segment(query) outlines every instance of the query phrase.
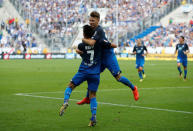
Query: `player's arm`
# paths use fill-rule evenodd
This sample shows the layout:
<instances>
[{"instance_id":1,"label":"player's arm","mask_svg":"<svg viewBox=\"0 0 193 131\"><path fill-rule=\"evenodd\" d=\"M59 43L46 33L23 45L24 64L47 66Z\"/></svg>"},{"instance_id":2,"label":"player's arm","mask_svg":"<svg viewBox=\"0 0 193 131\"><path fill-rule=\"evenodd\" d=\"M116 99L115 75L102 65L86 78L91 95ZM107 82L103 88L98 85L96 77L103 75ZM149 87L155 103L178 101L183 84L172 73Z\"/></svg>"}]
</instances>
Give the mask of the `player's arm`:
<instances>
[{"instance_id":1,"label":"player's arm","mask_svg":"<svg viewBox=\"0 0 193 131\"><path fill-rule=\"evenodd\" d=\"M136 46L134 46L132 55L136 55Z\"/></svg>"},{"instance_id":2,"label":"player's arm","mask_svg":"<svg viewBox=\"0 0 193 131\"><path fill-rule=\"evenodd\" d=\"M91 46L93 46L96 42L97 41L90 38L84 38L82 39L83 43L85 43Z\"/></svg>"},{"instance_id":3,"label":"player's arm","mask_svg":"<svg viewBox=\"0 0 193 131\"><path fill-rule=\"evenodd\" d=\"M148 52L147 48L145 47L147 46L144 46L144 50L147 52L142 55L143 56L147 56Z\"/></svg>"},{"instance_id":4,"label":"player's arm","mask_svg":"<svg viewBox=\"0 0 193 131\"><path fill-rule=\"evenodd\" d=\"M82 53L83 55L83 48L84 48L82 43L80 43L76 49L76 53L81 55Z\"/></svg>"},{"instance_id":5,"label":"player's arm","mask_svg":"<svg viewBox=\"0 0 193 131\"><path fill-rule=\"evenodd\" d=\"M77 44L76 46L72 46L73 50L74 48L76 52L78 54L83 54L83 52L79 49L78 48Z\"/></svg>"},{"instance_id":6,"label":"player's arm","mask_svg":"<svg viewBox=\"0 0 193 131\"><path fill-rule=\"evenodd\" d=\"M77 48L76 51L77 54L83 54L83 51L82 51Z\"/></svg>"},{"instance_id":7,"label":"player's arm","mask_svg":"<svg viewBox=\"0 0 193 131\"><path fill-rule=\"evenodd\" d=\"M117 48L117 45L108 41L109 40L104 40L104 39L99 43L101 43L103 47L108 48Z\"/></svg>"},{"instance_id":8,"label":"player's arm","mask_svg":"<svg viewBox=\"0 0 193 131\"><path fill-rule=\"evenodd\" d=\"M188 45L186 43L186 48L185 46L186 51L184 51L184 55L185 53L187 55L190 51Z\"/></svg>"},{"instance_id":9,"label":"player's arm","mask_svg":"<svg viewBox=\"0 0 193 131\"><path fill-rule=\"evenodd\" d=\"M176 48L174 52L174 56L176 54L178 49L178 45L176 45Z\"/></svg>"},{"instance_id":10,"label":"player's arm","mask_svg":"<svg viewBox=\"0 0 193 131\"><path fill-rule=\"evenodd\" d=\"M92 46L97 42L95 41L100 40L101 36L100 34L102 34L102 31L98 30L100 31L95 31L93 36L90 38L89 39L85 38L82 39L83 43L85 43L91 46Z\"/></svg>"}]
</instances>

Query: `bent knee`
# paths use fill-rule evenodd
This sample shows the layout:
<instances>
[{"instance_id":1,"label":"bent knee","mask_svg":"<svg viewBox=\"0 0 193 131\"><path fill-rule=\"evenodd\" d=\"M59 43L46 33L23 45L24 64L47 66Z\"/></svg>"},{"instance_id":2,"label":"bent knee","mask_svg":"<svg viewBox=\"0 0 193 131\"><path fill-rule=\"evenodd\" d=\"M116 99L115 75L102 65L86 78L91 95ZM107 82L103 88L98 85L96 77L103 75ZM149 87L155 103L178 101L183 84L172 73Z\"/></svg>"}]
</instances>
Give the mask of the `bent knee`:
<instances>
[{"instance_id":1,"label":"bent knee","mask_svg":"<svg viewBox=\"0 0 193 131\"><path fill-rule=\"evenodd\" d=\"M141 67L139 67L138 70L141 71L144 69Z\"/></svg>"},{"instance_id":2,"label":"bent knee","mask_svg":"<svg viewBox=\"0 0 193 131\"><path fill-rule=\"evenodd\" d=\"M116 77L115 75L115 79L118 81L120 81L120 79L121 75L119 73Z\"/></svg>"},{"instance_id":3,"label":"bent knee","mask_svg":"<svg viewBox=\"0 0 193 131\"><path fill-rule=\"evenodd\" d=\"M73 89L77 86L72 82L71 82L67 85L72 89Z\"/></svg>"}]
</instances>

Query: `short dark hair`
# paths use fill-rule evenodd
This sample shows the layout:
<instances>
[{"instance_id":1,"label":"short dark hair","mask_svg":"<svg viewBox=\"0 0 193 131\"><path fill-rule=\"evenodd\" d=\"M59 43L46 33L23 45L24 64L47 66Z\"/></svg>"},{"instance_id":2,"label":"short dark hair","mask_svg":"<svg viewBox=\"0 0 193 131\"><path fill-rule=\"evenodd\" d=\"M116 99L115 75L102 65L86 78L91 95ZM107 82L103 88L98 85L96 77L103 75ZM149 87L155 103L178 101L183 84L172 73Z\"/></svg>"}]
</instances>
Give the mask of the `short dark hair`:
<instances>
[{"instance_id":1,"label":"short dark hair","mask_svg":"<svg viewBox=\"0 0 193 131\"><path fill-rule=\"evenodd\" d=\"M85 37L87 38L91 38L93 36L94 32L94 31L91 26L87 25L84 25L83 28L83 32Z\"/></svg>"},{"instance_id":2,"label":"short dark hair","mask_svg":"<svg viewBox=\"0 0 193 131\"><path fill-rule=\"evenodd\" d=\"M93 11L90 13L90 17L94 17L100 19L100 15L97 11Z\"/></svg>"},{"instance_id":3,"label":"short dark hair","mask_svg":"<svg viewBox=\"0 0 193 131\"><path fill-rule=\"evenodd\" d=\"M185 39L184 36L179 36L184 40Z\"/></svg>"}]
</instances>

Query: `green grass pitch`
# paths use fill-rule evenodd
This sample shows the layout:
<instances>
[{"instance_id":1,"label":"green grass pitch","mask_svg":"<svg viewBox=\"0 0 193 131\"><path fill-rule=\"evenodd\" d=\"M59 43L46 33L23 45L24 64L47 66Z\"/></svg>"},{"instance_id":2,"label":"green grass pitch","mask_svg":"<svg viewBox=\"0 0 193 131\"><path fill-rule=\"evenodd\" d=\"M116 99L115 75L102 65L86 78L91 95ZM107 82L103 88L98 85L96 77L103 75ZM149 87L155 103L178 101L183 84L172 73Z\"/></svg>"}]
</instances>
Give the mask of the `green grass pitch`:
<instances>
[{"instance_id":1,"label":"green grass pitch","mask_svg":"<svg viewBox=\"0 0 193 131\"><path fill-rule=\"evenodd\" d=\"M119 61L120 66L122 71L122 75L130 79L139 89L140 97L139 101L135 102L131 90L114 79L108 70L101 74L101 80L98 93L97 94L98 107L97 112L97 123L96 127L87 127L91 115L89 105L77 106L75 101L85 97L87 85L86 82L81 85L72 93L71 98L72 99L69 103L69 107L62 118L58 114L59 109L63 101L64 90L73 76L77 71L81 60L59 60L7 60L9 61L0 60L0 131L53 131L60 130L66 131L70 130L77 131L94 130L109 131L126 131L130 130L135 131L150 130L159 131L189 131L193 130L193 62L188 62L188 80L184 81L179 78L176 65L176 61L146 61L145 65L146 79L140 84L139 79L135 65L135 61Z\"/></svg>"}]
</instances>

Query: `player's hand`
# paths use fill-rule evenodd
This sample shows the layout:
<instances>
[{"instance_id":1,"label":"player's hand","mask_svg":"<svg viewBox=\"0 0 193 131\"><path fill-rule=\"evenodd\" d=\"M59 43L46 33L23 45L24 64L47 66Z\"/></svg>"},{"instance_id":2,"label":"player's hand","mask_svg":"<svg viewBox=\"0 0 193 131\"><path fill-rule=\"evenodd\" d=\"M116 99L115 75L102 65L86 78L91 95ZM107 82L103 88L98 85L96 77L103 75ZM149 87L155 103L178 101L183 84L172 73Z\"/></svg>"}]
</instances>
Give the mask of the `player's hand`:
<instances>
[{"instance_id":1,"label":"player's hand","mask_svg":"<svg viewBox=\"0 0 193 131\"><path fill-rule=\"evenodd\" d=\"M83 54L83 52L78 49L76 49L76 53L79 54Z\"/></svg>"},{"instance_id":2,"label":"player's hand","mask_svg":"<svg viewBox=\"0 0 193 131\"><path fill-rule=\"evenodd\" d=\"M182 52L186 55L188 54L186 51Z\"/></svg>"}]
</instances>

